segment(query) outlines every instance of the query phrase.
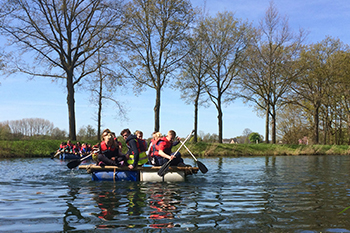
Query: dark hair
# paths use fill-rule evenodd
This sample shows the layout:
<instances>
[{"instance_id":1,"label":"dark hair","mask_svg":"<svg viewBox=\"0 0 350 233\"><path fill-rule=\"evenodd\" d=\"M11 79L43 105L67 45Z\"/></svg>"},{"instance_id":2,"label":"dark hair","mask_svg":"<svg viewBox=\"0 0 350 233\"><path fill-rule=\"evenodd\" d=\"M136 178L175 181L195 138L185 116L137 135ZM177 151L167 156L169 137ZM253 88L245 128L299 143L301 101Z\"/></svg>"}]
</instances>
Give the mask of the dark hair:
<instances>
[{"instance_id":1,"label":"dark hair","mask_svg":"<svg viewBox=\"0 0 350 233\"><path fill-rule=\"evenodd\" d=\"M129 136L131 133L131 131L127 128L125 129L123 129L120 134L122 137L124 133L127 133Z\"/></svg>"}]
</instances>

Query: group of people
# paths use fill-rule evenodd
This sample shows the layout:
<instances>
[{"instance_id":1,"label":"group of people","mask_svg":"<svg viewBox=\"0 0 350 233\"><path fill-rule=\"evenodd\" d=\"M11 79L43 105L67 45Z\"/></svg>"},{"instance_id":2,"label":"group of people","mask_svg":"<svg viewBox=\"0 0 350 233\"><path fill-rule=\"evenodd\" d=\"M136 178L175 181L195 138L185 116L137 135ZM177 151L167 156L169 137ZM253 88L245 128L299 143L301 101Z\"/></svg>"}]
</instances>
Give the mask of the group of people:
<instances>
[{"instance_id":1,"label":"group of people","mask_svg":"<svg viewBox=\"0 0 350 233\"><path fill-rule=\"evenodd\" d=\"M122 154L122 145L118 140L115 134L108 129L105 129L102 133L102 139L99 145L99 152L97 158L97 164L101 166L109 165L116 166L128 166L129 169L133 169L144 164L150 164L156 166L161 166L171 160L170 166L185 166L180 153L174 154L172 152L172 147L176 145L180 142L180 138L176 136L175 131L171 130L168 132L167 136L163 137L160 132L154 132L152 135L152 140L147 150L147 141L144 140L142 131L137 131L133 135L129 129L123 129L120 134L125 140L128 150L126 154Z\"/></svg>"},{"instance_id":2,"label":"group of people","mask_svg":"<svg viewBox=\"0 0 350 233\"><path fill-rule=\"evenodd\" d=\"M71 153L78 154L82 156L91 153L92 149L92 148L91 144L76 142L76 144L73 144L69 139L67 142L63 142L61 143L57 152Z\"/></svg>"}]
</instances>

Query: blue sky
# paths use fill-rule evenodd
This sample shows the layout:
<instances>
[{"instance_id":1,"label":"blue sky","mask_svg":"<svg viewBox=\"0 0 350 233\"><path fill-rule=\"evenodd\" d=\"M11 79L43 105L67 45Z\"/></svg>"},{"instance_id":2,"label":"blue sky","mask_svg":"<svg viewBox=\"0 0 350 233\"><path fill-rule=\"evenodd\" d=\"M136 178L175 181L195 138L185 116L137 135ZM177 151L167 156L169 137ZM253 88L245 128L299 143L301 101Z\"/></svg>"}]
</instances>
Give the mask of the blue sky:
<instances>
[{"instance_id":1,"label":"blue sky","mask_svg":"<svg viewBox=\"0 0 350 233\"><path fill-rule=\"evenodd\" d=\"M68 113L66 101L66 91L64 83L54 82L47 78L36 78L30 81L25 75L7 76L0 77L0 122L8 120L17 120L25 118L42 118L51 121L58 128L68 130ZM275 4L280 14L289 18L289 25L296 32L301 27L309 32L307 43L315 43L321 41L328 35L339 39L345 43L350 43L350 3L346 0L275 0ZM155 91L150 89L135 96L132 91L123 91L115 97L123 103L128 112L128 121L118 118L112 103L105 105L103 116L103 128L109 128L118 133L124 128L129 128L133 131L142 130L146 138L150 136L154 128L154 113ZM166 133L170 129L174 129L180 137L184 137L193 129L193 106L185 104L180 98L180 92L170 89L165 89L162 94L160 124L162 133ZM251 106L243 104L241 100L237 100L223 109L224 117L224 128L223 132L224 138L230 138L242 135L244 129L248 128L265 136L265 119L258 117ZM218 12L229 11L235 12L235 17L250 20L255 26L263 16L269 5L269 0L206 0L206 8L209 14L214 15ZM95 108L89 103L89 91L79 90L76 93L76 118L77 132L81 126L91 125L95 128L97 124L94 119ZM199 108L199 130L205 133L218 133L217 120L217 112L213 104L208 108ZM193 6L203 6L204 0L192 0Z\"/></svg>"}]
</instances>

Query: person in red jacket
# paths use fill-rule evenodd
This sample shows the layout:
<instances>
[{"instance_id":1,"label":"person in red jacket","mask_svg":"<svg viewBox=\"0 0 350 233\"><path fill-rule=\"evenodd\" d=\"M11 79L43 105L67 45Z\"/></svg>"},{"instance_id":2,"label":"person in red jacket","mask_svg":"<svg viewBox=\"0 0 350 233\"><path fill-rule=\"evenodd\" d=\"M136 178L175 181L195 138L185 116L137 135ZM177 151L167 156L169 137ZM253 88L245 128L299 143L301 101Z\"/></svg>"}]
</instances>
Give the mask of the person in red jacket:
<instances>
[{"instance_id":1,"label":"person in red jacket","mask_svg":"<svg viewBox=\"0 0 350 233\"><path fill-rule=\"evenodd\" d=\"M155 150L153 154L155 160L155 164L154 165L160 166L166 163L170 160L172 160L171 164L169 165L174 166L184 166L183 159L182 160L181 155L179 152L175 155L171 150L173 146L177 145L180 141L179 137L176 138L176 133L174 130L170 130L167 135L166 137L163 137L159 139L158 140L155 144Z\"/></svg>"},{"instance_id":2,"label":"person in red jacket","mask_svg":"<svg viewBox=\"0 0 350 233\"><path fill-rule=\"evenodd\" d=\"M100 143L99 148L99 153L97 157L98 161L98 165L102 166L106 165L119 166L123 166L125 163L125 156L119 153L119 147L116 142L112 133L110 132L104 132L102 135L103 141Z\"/></svg>"}]
</instances>

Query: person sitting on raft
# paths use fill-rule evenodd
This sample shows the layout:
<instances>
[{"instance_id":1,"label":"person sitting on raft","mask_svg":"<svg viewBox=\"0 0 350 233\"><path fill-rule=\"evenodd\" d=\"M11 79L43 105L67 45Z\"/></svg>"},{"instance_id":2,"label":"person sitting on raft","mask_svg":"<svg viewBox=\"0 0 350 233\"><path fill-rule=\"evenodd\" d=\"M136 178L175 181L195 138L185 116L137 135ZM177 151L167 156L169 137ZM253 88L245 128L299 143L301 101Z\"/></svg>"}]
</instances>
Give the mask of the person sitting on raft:
<instances>
[{"instance_id":1,"label":"person sitting on raft","mask_svg":"<svg viewBox=\"0 0 350 233\"><path fill-rule=\"evenodd\" d=\"M103 140L100 144L99 147L99 152L97 157L98 161L98 165L102 166L106 165L119 166L123 166L125 163L125 156L124 156L119 153L119 149L117 144L115 140L114 139L113 134L109 132L109 133L105 132L102 136Z\"/></svg>"},{"instance_id":2,"label":"person sitting on raft","mask_svg":"<svg viewBox=\"0 0 350 233\"><path fill-rule=\"evenodd\" d=\"M70 141L72 140L68 140L66 144L66 147L64 148L64 152L68 153L72 153L73 151L74 144Z\"/></svg>"},{"instance_id":3,"label":"person sitting on raft","mask_svg":"<svg viewBox=\"0 0 350 233\"><path fill-rule=\"evenodd\" d=\"M166 163L170 160L172 160L170 164L172 166L185 166L183 159L181 158L181 154L178 152L175 156L175 154L171 152L172 147L176 145L180 142L179 136L175 142L176 134L177 133L173 130L169 130L169 131L166 137L162 137L155 142L154 152L153 150L151 154L152 159L154 159L154 164L152 165L161 166Z\"/></svg>"},{"instance_id":4,"label":"person sitting on raft","mask_svg":"<svg viewBox=\"0 0 350 233\"><path fill-rule=\"evenodd\" d=\"M133 169L146 163L147 163L148 159L147 155L146 154L146 149L141 141L134 135L132 135L130 130L129 129L125 129L120 132L123 137L129 149L127 153L126 152L127 160L127 161L129 169Z\"/></svg>"},{"instance_id":5,"label":"person sitting on raft","mask_svg":"<svg viewBox=\"0 0 350 233\"><path fill-rule=\"evenodd\" d=\"M135 135L142 143L145 149L146 148L147 150L147 143L145 139L143 139L143 132L139 130L137 130L136 132L135 130Z\"/></svg>"},{"instance_id":6,"label":"person sitting on raft","mask_svg":"<svg viewBox=\"0 0 350 233\"><path fill-rule=\"evenodd\" d=\"M149 164L156 165L155 158L155 151L156 153L156 150L158 155L158 150L157 152L156 147L157 143L162 136L163 135L159 132L153 132L152 134L152 138L150 142L150 144L146 153L148 157L149 161Z\"/></svg>"},{"instance_id":7,"label":"person sitting on raft","mask_svg":"<svg viewBox=\"0 0 350 233\"><path fill-rule=\"evenodd\" d=\"M76 154L81 154L81 144L79 141L77 142L76 143L73 147L73 153Z\"/></svg>"},{"instance_id":8,"label":"person sitting on raft","mask_svg":"<svg viewBox=\"0 0 350 233\"><path fill-rule=\"evenodd\" d=\"M60 145L58 150L56 151L59 152L64 152L65 147L66 149L67 143L66 142L62 142Z\"/></svg>"}]
</instances>

